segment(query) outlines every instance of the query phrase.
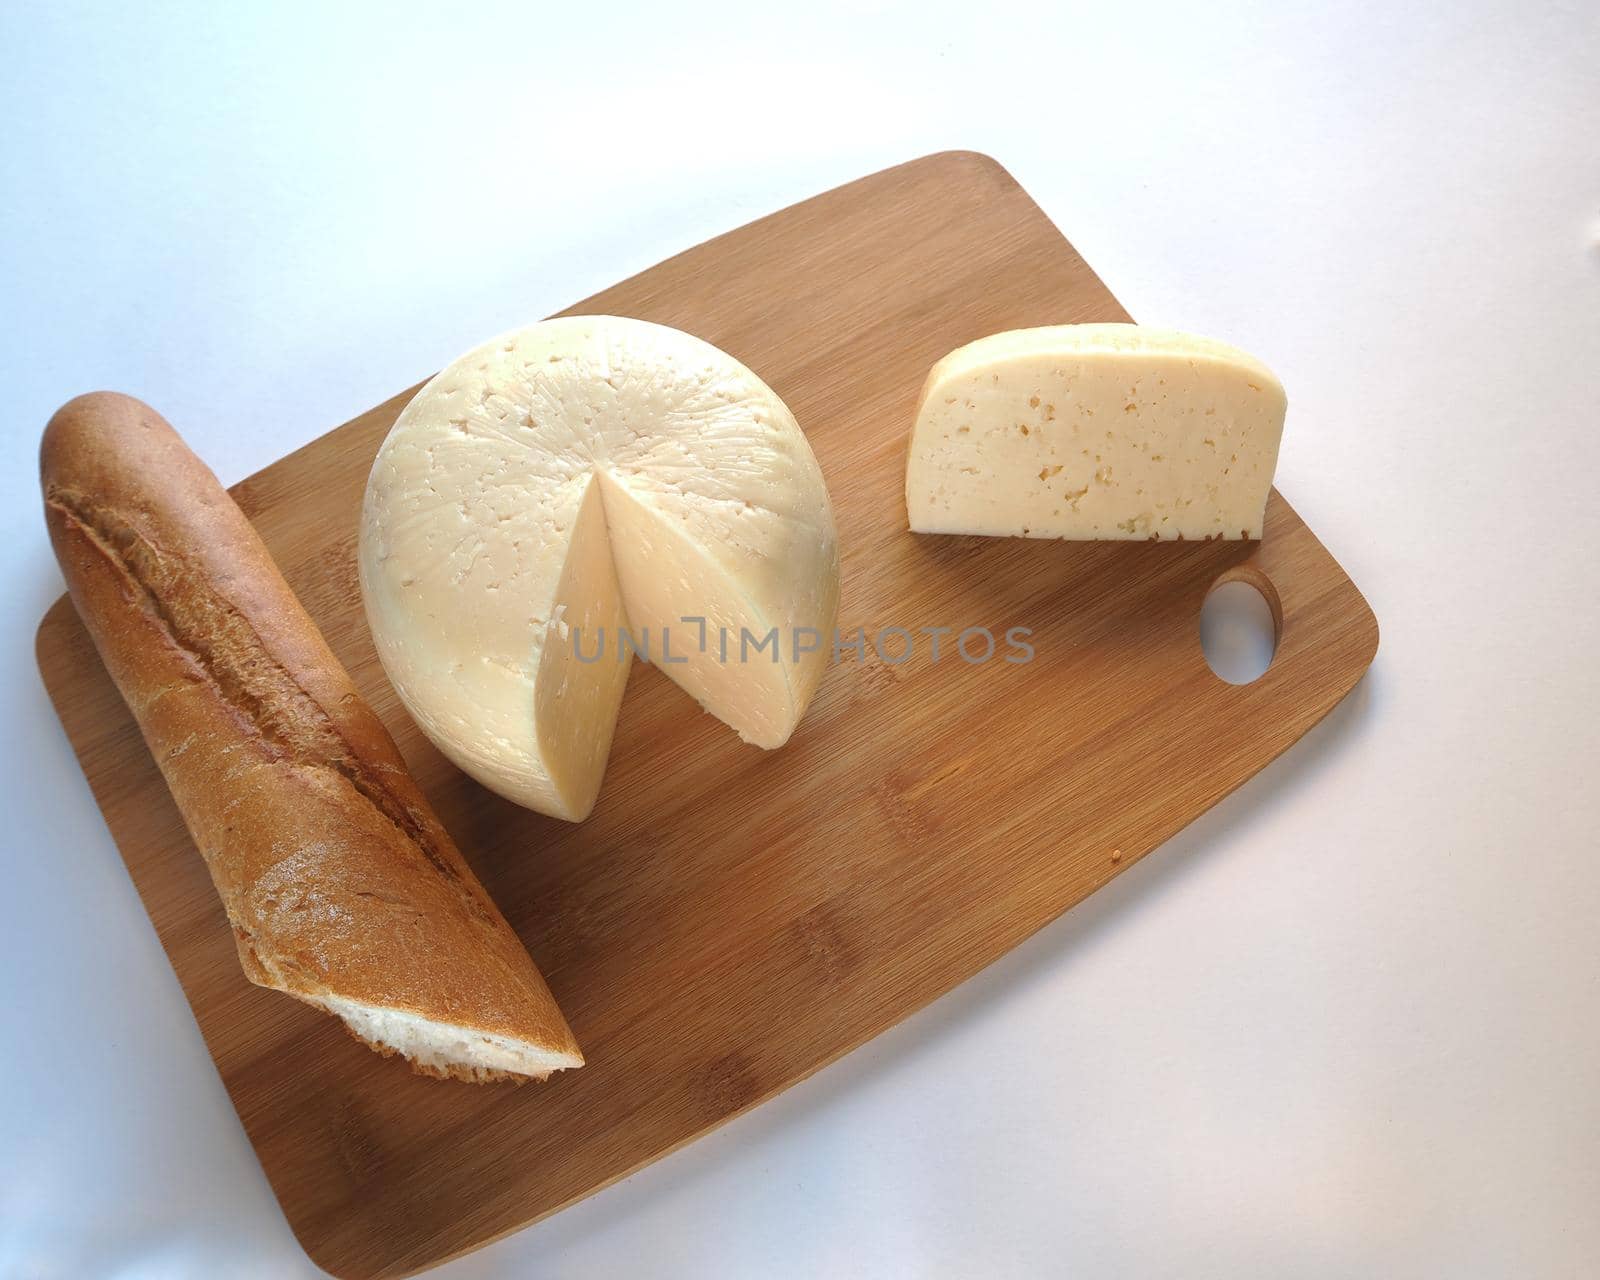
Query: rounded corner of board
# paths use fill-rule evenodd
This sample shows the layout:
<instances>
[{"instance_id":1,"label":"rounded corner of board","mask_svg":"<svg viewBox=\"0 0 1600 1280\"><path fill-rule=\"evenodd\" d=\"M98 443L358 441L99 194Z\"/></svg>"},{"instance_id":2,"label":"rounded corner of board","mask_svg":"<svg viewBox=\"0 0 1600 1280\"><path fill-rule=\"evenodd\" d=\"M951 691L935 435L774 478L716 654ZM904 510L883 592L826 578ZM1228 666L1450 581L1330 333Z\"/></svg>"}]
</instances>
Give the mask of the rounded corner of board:
<instances>
[{"instance_id":1,"label":"rounded corner of board","mask_svg":"<svg viewBox=\"0 0 1600 1280\"><path fill-rule=\"evenodd\" d=\"M985 152L962 148L951 148L928 154L908 163L905 168L926 168L944 171L958 171L964 175L981 175L1014 187L1020 186L1016 179L1000 161Z\"/></svg>"},{"instance_id":2,"label":"rounded corner of board","mask_svg":"<svg viewBox=\"0 0 1600 1280\"><path fill-rule=\"evenodd\" d=\"M1354 590L1364 612L1364 622L1361 647L1360 669L1363 674L1372 666L1380 647L1381 637L1381 629L1375 613L1358 587Z\"/></svg>"}]
</instances>

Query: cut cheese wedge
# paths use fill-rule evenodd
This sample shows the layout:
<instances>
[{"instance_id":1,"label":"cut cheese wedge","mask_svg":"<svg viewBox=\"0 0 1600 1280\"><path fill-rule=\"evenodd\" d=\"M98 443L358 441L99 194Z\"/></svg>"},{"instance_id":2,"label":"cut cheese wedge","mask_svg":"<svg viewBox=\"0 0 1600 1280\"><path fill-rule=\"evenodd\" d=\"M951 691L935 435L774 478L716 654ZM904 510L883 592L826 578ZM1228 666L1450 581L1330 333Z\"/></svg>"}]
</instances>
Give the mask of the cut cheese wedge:
<instances>
[{"instance_id":1,"label":"cut cheese wedge","mask_svg":"<svg viewBox=\"0 0 1600 1280\"><path fill-rule=\"evenodd\" d=\"M978 340L953 352L934 366L924 386L910 441L905 489L912 531L1069 539L1259 539L1285 418L1286 398L1279 381L1260 361L1226 344L1186 334L1126 324L1085 324L1009 331Z\"/></svg>"},{"instance_id":2,"label":"cut cheese wedge","mask_svg":"<svg viewBox=\"0 0 1600 1280\"><path fill-rule=\"evenodd\" d=\"M632 655L648 658L749 743L775 749L793 732L824 672L838 603L839 563L834 520L820 468L792 413L756 375L728 354L675 329L616 317L580 316L546 321L491 341L459 359L430 381L403 411L377 456L366 491L359 550L360 583L378 654L400 698L429 738L464 771L512 801L572 821L588 816L600 787Z\"/></svg>"}]
</instances>

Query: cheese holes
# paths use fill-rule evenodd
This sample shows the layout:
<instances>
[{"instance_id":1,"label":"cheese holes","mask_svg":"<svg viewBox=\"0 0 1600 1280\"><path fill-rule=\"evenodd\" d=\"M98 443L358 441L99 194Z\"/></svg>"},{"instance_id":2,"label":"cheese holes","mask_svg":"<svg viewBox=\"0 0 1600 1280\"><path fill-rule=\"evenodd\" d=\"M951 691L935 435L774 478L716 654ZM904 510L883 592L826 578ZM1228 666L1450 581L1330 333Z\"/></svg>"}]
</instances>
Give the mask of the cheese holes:
<instances>
[{"instance_id":1,"label":"cheese holes","mask_svg":"<svg viewBox=\"0 0 1600 1280\"><path fill-rule=\"evenodd\" d=\"M1228 572L1216 581L1203 603L1199 621L1200 643L1207 662L1215 676L1230 684L1241 685L1252 683L1266 673L1275 655L1281 628L1281 612L1272 583L1258 570L1245 566Z\"/></svg>"}]
</instances>

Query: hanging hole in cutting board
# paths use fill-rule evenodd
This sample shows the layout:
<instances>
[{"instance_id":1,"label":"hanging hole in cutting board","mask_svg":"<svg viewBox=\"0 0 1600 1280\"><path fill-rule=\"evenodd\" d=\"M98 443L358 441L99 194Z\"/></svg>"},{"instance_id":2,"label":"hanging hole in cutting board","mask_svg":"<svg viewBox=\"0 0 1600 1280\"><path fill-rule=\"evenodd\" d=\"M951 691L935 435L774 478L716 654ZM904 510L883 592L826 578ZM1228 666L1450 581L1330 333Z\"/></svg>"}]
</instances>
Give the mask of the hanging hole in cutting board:
<instances>
[{"instance_id":1,"label":"hanging hole in cutting board","mask_svg":"<svg viewBox=\"0 0 1600 1280\"><path fill-rule=\"evenodd\" d=\"M1201 610L1199 627L1202 650L1213 673L1227 683L1240 685L1252 683L1266 673L1275 655L1281 629L1281 610L1276 605L1276 593L1269 579L1257 571L1244 569L1231 571L1219 578L1207 595Z\"/></svg>"}]
</instances>

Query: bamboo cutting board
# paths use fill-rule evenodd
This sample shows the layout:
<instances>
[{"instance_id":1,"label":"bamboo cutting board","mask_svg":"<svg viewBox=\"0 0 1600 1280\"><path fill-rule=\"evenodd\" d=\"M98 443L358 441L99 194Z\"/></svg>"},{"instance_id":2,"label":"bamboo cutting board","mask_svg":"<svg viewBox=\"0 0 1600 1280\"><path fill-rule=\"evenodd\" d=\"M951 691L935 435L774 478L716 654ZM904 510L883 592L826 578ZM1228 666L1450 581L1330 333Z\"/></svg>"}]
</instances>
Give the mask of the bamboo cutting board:
<instances>
[{"instance_id":1,"label":"bamboo cutting board","mask_svg":"<svg viewBox=\"0 0 1600 1280\"><path fill-rule=\"evenodd\" d=\"M590 1063L543 1085L475 1087L424 1080L362 1048L329 1017L245 982L220 905L149 755L65 598L45 616L37 646L46 684L291 1227L315 1261L339 1277L401 1276L483 1244L589 1194L805 1077L969 977L1155 847L1283 752L1352 688L1375 654L1378 627L1360 593L1286 502L1274 492L1261 544L1069 544L908 534L902 491L905 438L925 372L951 348L993 331L1048 323L1124 320L1127 314L1011 177L986 156L946 152L871 176L706 243L572 308L647 318L693 332L746 361L778 391L807 429L834 499L844 557L840 627L1031 627L1032 663L907 660L842 654L789 746L771 754L743 745L652 668L636 665L595 816L577 827L520 810L484 791L444 762L405 717L377 664L360 611L353 556L360 499L371 460L408 390L235 487L295 589L395 736L444 822L541 965ZM1242 576L1260 586L1282 622L1277 658L1260 681L1236 688L1211 674L1197 639L1201 600L1219 579Z\"/></svg>"}]
</instances>

